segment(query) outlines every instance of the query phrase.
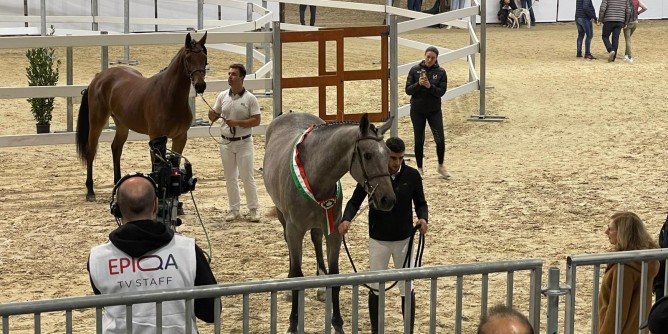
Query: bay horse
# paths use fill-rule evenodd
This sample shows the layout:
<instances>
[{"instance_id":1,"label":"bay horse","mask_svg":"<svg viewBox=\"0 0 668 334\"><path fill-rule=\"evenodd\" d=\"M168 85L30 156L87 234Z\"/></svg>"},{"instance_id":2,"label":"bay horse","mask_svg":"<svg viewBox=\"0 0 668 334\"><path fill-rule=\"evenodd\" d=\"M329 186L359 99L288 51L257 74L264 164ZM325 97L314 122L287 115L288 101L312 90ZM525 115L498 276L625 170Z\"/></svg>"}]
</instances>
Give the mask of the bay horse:
<instances>
[{"instance_id":1,"label":"bay horse","mask_svg":"<svg viewBox=\"0 0 668 334\"><path fill-rule=\"evenodd\" d=\"M120 162L123 146L127 139L129 130L148 135L151 140L158 137L166 136L172 139L172 150L177 153L182 153L187 141L187 132L191 125L193 116L188 101L191 84L199 95L207 89L205 80L207 59L207 51L205 45L207 32L199 41L194 40L188 32L184 45L165 69L149 78L144 77L141 73L134 69L126 67L113 67L98 73L82 93L82 99L77 121L76 140L77 152L80 160L86 163L87 169L86 188L88 201L95 201L95 194L93 188L93 165L100 135L109 117L113 118L116 128L115 136L111 145L114 170L114 185L121 177Z\"/></svg>"},{"instance_id":2,"label":"bay horse","mask_svg":"<svg viewBox=\"0 0 668 334\"><path fill-rule=\"evenodd\" d=\"M276 208L276 214L283 227L284 235L289 251L289 277L302 277L302 245L305 234L310 231L315 249L318 273L327 273L322 253L322 239L325 234L329 274L339 274L338 260L342 238L336 227L342 218L342 195L339 181L348 171L371 195L372 205L381 210L391 210L396 200L388 171L389 151L382 139L382 134L392 125L390 120L378 129L369 123L367 113L362 116L360 122L344 122L326 123L318 117L305 113L289 113L277 117L267 126L263 170L264 185ZM332 324L336 334L344 334L339 304L339 287L333 287L332 292L333 315ZM288 333L298 333L298 292L293 290Z\"/></svg>"}]
</instances>

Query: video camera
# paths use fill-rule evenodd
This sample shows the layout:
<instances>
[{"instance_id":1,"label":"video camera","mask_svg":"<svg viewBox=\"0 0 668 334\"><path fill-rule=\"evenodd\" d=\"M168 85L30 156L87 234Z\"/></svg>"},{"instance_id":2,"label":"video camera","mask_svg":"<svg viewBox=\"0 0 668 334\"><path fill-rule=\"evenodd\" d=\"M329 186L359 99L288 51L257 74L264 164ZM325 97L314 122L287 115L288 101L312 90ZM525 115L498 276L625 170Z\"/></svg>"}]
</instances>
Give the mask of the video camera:
<instances>
[{"instance_id":1,"label":"video camera","mask_svg":"<svg viewBox=\"0 0 668 334\"><path fill-rule=\"evenodd\" d=\"M159 202L159 208L157 217L157 221L169 226L173 229L181 225L181 221L177 216L182 203L177 200L180 195L194 190L197 182L197 178L193 178L192 166L188 160L184 158L184 169L180 169L180 163L181 155L174 152L167 153L166 145L168 137L164 136L153 139L149 143L152 160L152 170L150 175L157 185L157 195Z\"/></svg>"}]
</instances>

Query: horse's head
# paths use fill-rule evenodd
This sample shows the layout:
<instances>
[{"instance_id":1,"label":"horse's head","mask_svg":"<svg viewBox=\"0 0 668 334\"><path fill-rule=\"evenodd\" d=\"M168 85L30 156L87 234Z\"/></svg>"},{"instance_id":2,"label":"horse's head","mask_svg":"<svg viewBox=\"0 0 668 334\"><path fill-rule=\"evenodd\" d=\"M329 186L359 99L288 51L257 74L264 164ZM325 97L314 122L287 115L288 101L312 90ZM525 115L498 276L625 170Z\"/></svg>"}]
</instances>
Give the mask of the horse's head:
<instances>
[{"instance_id":1,"label":"horse's head","mask_svg":"<svg viewBox=\"0 0 668 334\"><path fill-rule=\"evenodd\" d=\"M196 93L201 94L205 91L206 87L205 77L206 73L207 57L207 50L205 46L207 35L206 31L204 35L199 41L192 39L190 33L187 34L185 42L185 47L184 64L186 72L190 79L191 83L195 89Z\"/></svg>"},{"instance_id":2,"label":"horse's head","mask_svg":"<svg viewBox=\"0 0 668 334\"><path fill-rule=\"evenodd\" d=\"M368 115L364 114L361 119L359 127L359 131L351 161L350 172L354 179L359 183L363 185L368 194L370 194L370 199L376 209L386 211L390 211L396 202L396 198L388 170L389 164L389 150L385 144L382 135L391 125L391 119L386 122L381 128L377 129L368 121Z\"/></svg>"}]
</instances>

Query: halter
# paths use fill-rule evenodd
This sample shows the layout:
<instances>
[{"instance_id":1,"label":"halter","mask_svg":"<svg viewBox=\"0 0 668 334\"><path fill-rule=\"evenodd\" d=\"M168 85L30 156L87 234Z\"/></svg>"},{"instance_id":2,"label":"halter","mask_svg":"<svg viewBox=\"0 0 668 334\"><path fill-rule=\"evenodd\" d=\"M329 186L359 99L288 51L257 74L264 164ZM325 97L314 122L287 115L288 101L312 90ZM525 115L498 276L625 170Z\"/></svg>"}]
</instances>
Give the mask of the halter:
<instances>
[{"instance_id":1,"label":"halter","mask_svg":"<svg viewBox=\"0 0 668 334\"><path fill-rule=\"evenodd\" d=\"M358 143L363 140L371 140L380 141L383 139L378 137L372 136L364 136L357 139L355 143L355 149L352 156L349 170L352 170L353 161L355 160L355 156L357 156L359 160L360 167L362 171L364 180L363 186L365 190L370 197L372 196L377 186L372 186L370 181L376 178L381 177L390 176L389 172L382 172L373 176L369 176L365 167L364 160L360 149Z\"/></svg>"}]
</instances>

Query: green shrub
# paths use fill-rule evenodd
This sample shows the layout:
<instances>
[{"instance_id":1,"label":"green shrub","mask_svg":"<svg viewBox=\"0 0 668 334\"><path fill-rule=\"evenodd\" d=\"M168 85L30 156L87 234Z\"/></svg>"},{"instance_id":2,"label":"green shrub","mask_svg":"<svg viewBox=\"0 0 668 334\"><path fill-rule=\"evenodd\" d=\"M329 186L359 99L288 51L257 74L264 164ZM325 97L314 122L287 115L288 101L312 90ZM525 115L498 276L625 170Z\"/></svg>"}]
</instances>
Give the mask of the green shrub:
<instances>
[{"instance_id":1,"label":"green shrub","mask_svg":"<svg viewBox=\"0 0 668 334\"><path fill-rule=\"evenodd\" d=\"M59 68L61 61L55 57L55 50L52 48L35 48L27 51L26 56L29 61L29 65L26 69L29 86L55 86L59 78ZM50 124L52 117L54 98L28 98L27 100L31 105L31 110L37 124Z\"/></svg>"}]
</instances>

